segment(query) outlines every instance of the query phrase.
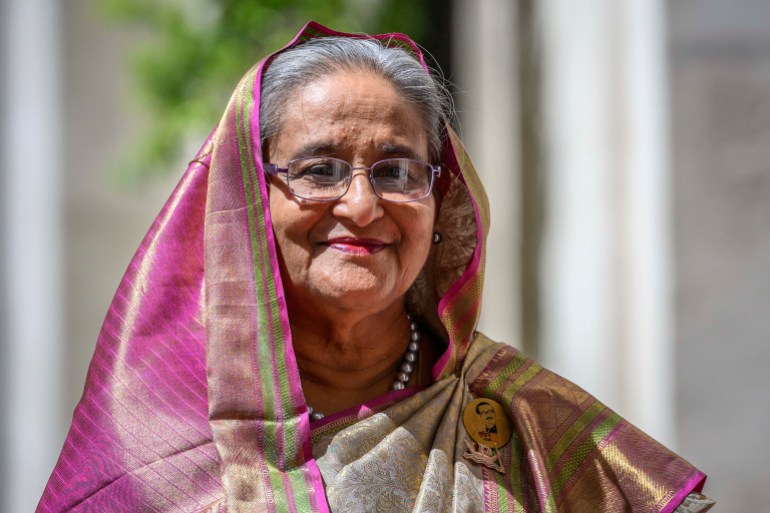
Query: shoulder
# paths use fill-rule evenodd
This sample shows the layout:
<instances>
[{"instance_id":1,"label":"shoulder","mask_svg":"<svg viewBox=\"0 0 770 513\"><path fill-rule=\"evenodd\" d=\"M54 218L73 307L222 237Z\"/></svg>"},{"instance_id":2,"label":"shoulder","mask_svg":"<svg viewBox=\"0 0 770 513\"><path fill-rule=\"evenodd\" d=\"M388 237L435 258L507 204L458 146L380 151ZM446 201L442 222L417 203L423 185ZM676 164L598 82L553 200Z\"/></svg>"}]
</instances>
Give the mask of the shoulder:
<instances>
[{"instance_id":1,"label":"shoulder","mask_svg":"<svg viewBox=\"0 0 770 513\"><path fill-rule=\"evenodd\" d=\"M526 356L517 349L511 345L495 341L480 332L476 331L474 334L474 339L465 357L463 367L463 374L467 382L473 382L482 376L498 370L516 360L529 360Z\"/></svg>"},{"instance_id":2,"label":"shoulder","mask_svg":"<svg viewBox=\"0 0 770 513\"><path fill-rule=\"evenodd\" d=\"M504 404L520 409L528 405L537 406L546 413L555 407L584 409L590 403L599 402L584 390L570 381L547 369L517 349L507 344L494 341L479 332L466 361L466 379L473 394L497 399Z\"/></svg>"},{"instance_id":3,"label":"shoulder","mask_svg":"<svg viewBox=\"0 0 770 513\"><path fill-rule=\"evenodd\" d=\"M636 428L579 386L546 369L514 348L478 335L467 365L466 382L472 395L496 400L506 410L514 427L515 454L527 454L533 483L545 479L551 486L547 501L554 504L582 503L587 511L608 511L607 504L624 504L634 511L671 511L673 504L679 504L689 493L701 488L705 476L682 459ZM604 491L601 498L595 493L598 487ZM691 508L681 511L705 511Z\"/></svg>"}]
</instances>

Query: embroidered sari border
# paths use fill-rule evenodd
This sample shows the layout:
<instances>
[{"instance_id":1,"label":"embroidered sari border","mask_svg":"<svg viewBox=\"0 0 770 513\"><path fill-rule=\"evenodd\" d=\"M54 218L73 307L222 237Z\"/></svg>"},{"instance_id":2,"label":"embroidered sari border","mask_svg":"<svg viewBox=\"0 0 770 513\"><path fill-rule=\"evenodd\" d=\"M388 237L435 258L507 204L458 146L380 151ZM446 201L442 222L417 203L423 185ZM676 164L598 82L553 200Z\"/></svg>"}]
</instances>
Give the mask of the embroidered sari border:
<instances>
[{"instance_id":1,"label":"embroidered sari border","mask_svg":"<svg viewBox=\"0 0 770 513\"><path fill-rule=\"evenodd\" d=\"M673 513L675 510L690 493L696 492L700 493L701 492L706 480L706 475L698 470L693 469L693 473L686 481L684 485L661 510L660 513Z\"/></svg>"}]
</instances>

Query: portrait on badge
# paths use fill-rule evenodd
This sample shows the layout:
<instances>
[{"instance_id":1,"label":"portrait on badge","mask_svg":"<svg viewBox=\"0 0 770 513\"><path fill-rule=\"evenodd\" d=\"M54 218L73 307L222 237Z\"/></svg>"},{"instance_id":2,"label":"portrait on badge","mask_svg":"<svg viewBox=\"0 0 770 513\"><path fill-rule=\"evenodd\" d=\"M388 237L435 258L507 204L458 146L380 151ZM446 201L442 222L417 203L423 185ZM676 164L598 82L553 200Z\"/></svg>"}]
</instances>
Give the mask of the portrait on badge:
<instances>
[{"instance_id":1,"label":"portrait on badge","mask_svg":"<svg viewBox=\"0 0 770 513\"><path fill-rule=\"evenodd\" d=\"M489 210L484 188L456 131L444 80L428 68L419 47L404 34L345 34L310 22L284 47L255 64L238 83L220 120L198 151L136 253L109 310L65 446L38 507L38 512L343 512L626 511L676 513L707 511L712 502L698 493L706 476L585 392L509 346L478 333Z\"/></svg>"}]
</instances>

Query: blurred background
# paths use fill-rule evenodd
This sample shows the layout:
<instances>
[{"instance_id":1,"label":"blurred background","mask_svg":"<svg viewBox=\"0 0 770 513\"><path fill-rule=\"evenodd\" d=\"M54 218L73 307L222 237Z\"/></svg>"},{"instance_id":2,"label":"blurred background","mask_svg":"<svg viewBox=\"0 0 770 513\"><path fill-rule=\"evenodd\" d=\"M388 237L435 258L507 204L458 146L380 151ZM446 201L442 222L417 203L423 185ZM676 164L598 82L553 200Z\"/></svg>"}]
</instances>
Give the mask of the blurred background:
<instances>
[{"instance_id":1,"label":"blurred background","mask_svg":"<svg viewBox=\"0 0 770 513\"><path fill-rule=\"evenodd\" d=\"M0 324L1 348L0 501L10 512L32 511L55 462L80 393L102 319L132 253L207 132L214 126L239 76L259 57L282 46L310 18L344 31L405 31L427 48L452 85L461 133L489 191L493 215L482 331L513 344L584 387L710 475L706 491L720 502L715 511L770 511L770 371L770 25L770 2L755 0L409 0L156 0L4 0L0 5L0 142Z\"/></svg>"}]
</instances>

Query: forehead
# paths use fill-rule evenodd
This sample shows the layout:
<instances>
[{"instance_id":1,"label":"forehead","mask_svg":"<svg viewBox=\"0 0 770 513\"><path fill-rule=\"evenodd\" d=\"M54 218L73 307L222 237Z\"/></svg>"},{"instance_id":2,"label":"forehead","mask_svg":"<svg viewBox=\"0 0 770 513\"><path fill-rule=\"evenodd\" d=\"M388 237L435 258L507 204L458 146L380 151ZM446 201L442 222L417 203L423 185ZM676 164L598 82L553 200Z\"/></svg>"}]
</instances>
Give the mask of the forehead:
<instances>
[{"instance_id":1,"label":"forehead","mask_svg":"<svg viewBox=\"0 0 770 513\"><path fill-rule=\"evenodd\" d=\"M324 76L300 88L291 96L286 104L280 131L275 139L271 153L274 157L295 158L321 153L332 154L342 157L351 157L368 152L387 152L386 148L402 148L414 158L427 159L427 135L419 109L404 98L389 81L373 73L362 71L344 71Z\"/></svg>"}]
</instances>

